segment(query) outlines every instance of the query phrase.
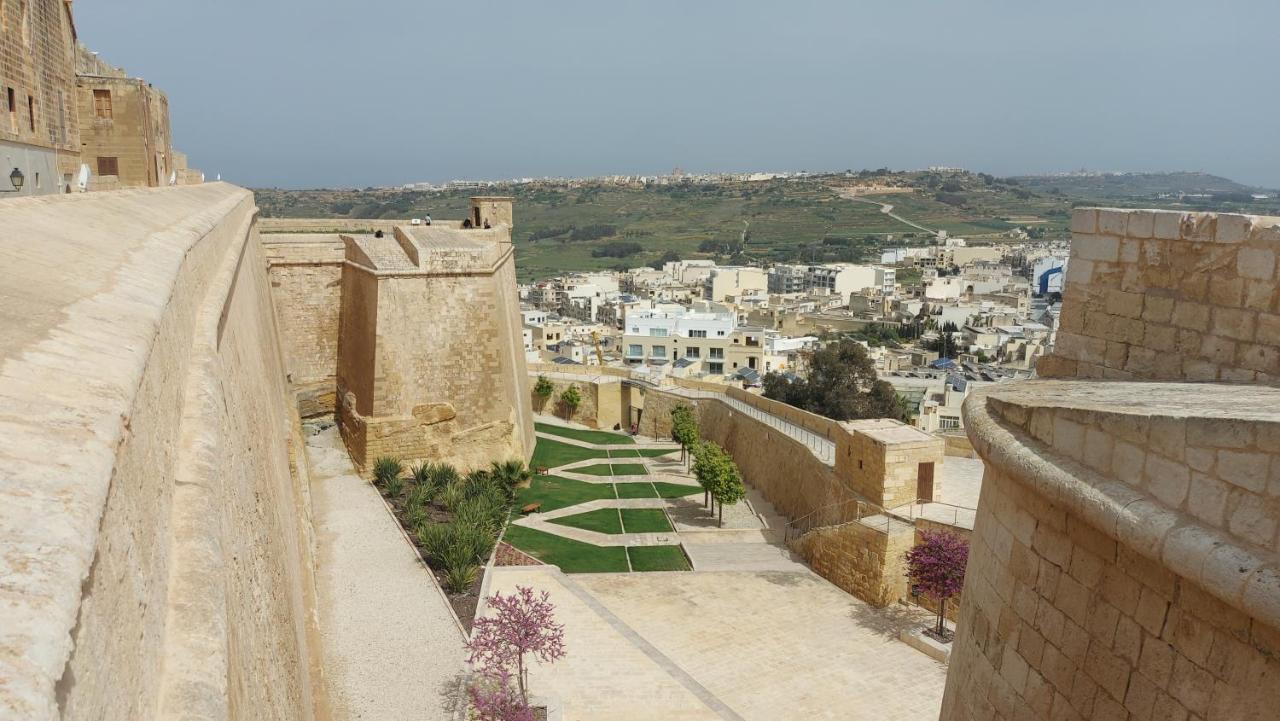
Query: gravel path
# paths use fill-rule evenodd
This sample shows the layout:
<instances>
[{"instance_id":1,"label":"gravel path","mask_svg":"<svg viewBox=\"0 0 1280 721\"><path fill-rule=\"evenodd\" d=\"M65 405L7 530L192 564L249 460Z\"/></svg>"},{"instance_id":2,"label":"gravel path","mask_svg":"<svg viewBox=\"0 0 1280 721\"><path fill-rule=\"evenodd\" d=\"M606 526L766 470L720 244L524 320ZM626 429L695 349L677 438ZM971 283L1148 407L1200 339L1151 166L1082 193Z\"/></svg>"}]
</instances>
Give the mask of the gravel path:
<instances>
[{"instance_id":1,"label":"gravel path","mask_svg":"<svg viewBox=\"0 0 1280 721\"><path fill-rule=\"evenodd\" d=\"M417 721L450 720L454 682L464 668L463 635L429 571L422 567L374 488L356 475L335 428L330 428L307 439L307 454L312 473L314 514L318 543L318 571L320 628L326 656L328 682L334 698L334 721L408 719Z\"/></svg>"}]
</instances>

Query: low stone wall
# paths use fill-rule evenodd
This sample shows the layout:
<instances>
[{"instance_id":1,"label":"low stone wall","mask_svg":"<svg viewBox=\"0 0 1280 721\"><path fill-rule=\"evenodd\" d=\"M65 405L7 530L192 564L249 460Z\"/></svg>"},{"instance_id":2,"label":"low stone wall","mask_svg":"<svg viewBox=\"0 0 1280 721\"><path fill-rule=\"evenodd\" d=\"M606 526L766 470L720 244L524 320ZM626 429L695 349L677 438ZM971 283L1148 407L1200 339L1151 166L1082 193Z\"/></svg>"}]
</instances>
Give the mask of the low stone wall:
<instances>
[{"instance_id":1,"label":"low stone wall","mask_svg":"<svg viewBox=\"0 0 1280 721\"><path fill-rule=\"evenodd\" d=\"M908 595L909 591L906 576L905 555L915 543L915 533L910 525L894 524L888 530L867 525L858 520L839 525L817 529L805 535L792 544L793 549L810 564L814 571L844 590L876 607L883 607Z\"/></svg>"},{"instance_id":2,"label":"low stone wall","mask_svg":"<svg viewBox=\"0 0 1280 721\"><path fill-rule=\"evenodd\" d=\"M0 278L0 294L23 313L6 316L0 347L0 415L7 417L3 454L9 459L0 486L0 545L4 546L6 599L0 612L0 717L29 719L310 719L325 702L316 664L309 499L305 477L296 475L301 450L274 325L264 261L253 228L256 209L248 191L219 184L11 200L0 204L0 226L25 239L0 247L8 274ZM48 267L74 267L75 273L48 274Z\"/></svg>"},{"instance_id":3,"label":"low stone wall","mask_svg":"<svg viewBox=\"0 0 1280 721\"><path fill-rule=\"evenodd\" d=\"M583 400L568 420L595 428L613 429L616 424L626 429L620 380L604 377L595 380L559 377L544 373L530 373L530 388L534 385L539 376L548 378L555 389L547 399L532 394L532 406L536 412L561 418L565 417L558 400L561 394L572 385L577 387Z\"/></svg>"}]
</instances>

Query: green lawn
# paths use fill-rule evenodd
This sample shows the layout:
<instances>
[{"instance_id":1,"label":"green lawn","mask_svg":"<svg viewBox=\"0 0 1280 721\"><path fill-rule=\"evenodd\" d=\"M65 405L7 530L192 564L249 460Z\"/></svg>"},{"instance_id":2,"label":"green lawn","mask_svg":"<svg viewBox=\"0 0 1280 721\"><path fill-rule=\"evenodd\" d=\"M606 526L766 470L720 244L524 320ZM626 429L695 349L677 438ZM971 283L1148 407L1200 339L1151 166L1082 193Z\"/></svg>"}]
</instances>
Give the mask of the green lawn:
<instances>
[{"instance_id":1,"label":"green lawn","mask_svg":"<svg viewBox=\"0 0 1280 721\"><path fill-rule=\"evenodd\" d=\"M605 431L578 429L541 423L535 423L535 429L540 432L556 435L596 444L634 444L633 437Z\"/></svg>"},{"instance_id":2,"label":"green lawn","mask_svg":"<svg viewBox=\"0 0 1280 721\"><path fill-rule=\"evenodd\" d=\"M614 449L609 451L609 458L634 458L642 456L641 455L638 449L630 449L620 450Z\"/></svg>"},{"instance_id":3,"label":"green lawn","mask_svg":"<svg viewBox=\"0 0 1280 721\"><path fill-rule=\"evenodd\" d=\"M571 469L571 472L599 476L641 475L647 475L647 471L646 467L640 464L627 464L597 464Z\"/></svg>"},{"instance_id":4,"label":"green lawn","mask_svg":"<svg viewBox=\"0 0 1280 721\"><path fill-rule=\"evenodd\" d=\"M662 510L658 509L621 509L622 524L626 533L654 533L669 532L673 530Z\"/></svg>"},{"instance_id":5,"label":"green lawn","mask_svg":"<svg viewBox=\"0 0 1280 721\"><path fill-rule=\"evenodd\" d=\"M699 486L693 486L663 482L654 482L653 484L659 497L666 498L674 498L701 493L703 489Z\"/></svg>"},{"instance_id":6,"label":"green lawn","mask_svg":"<svg viewBox=\"0 0 1280 721\"><path fill-rule=\"evenodd\" d=\"M658 493L655 489L653 483L645 482L625 482L614 484L617 492L617 497L621 499L642 498L651 498L658 497Z\"/></svg>"},{"instance_id":7,"label":"green lawn","mask_svg":"<svg viewBox=\"0 0 1280 721\"><path fill-rule=\"evenodd\" d=\"M623 572L628 571L627 552L625 547L602 547L567 539L525 527L512 525L507 528L504 537L506 542L546 563L557 565L566 573Z\"/></svg>"},{"instance_id":8,"label":"green lawn","mask_svg":"<svg viewBox=\"0 0 1280 721\"><path fill-rule=\"evenodd\" d=\"M657 457L679 452L679 448L665 449L659 449L647 448L645 449L639 449L639 455L643 457Z\"/></svg>"},{"instance_id":9,"label":"green lawn","mask_svg":"<svg viewBox=\"0 0 1280 721\"><path fill-rule=\"evenodd\" d=\"M607 458L609 453L605 450L599 450L586 448L544 439L538 439L533 456L529 463L530 467L535 469L541 467L553 468L570 463L595 458Z\"/></svg>"},{"instance_id":10,"label":"green lawn","mask_svg":"<svg viewBox=\"0 0 1280 721\"><path fill-rule=\"evenodd\" d=\"M551 522L558 524L595 532L609 534L621 534L624 530L619 518L618 508L608 508L595 510L568 516L552 519Z\"/></svg>"},{"instance_id":11,"label":"green lawn","mask_svg":"<svg viewBox=\"0 0 1280 721\"><path fill-rule=\"evenodd\" d=\"M664 546L639 546L626 548L630 558L632 570L639 572L644 571L687 571L692 570L680 546Z\"/></svg>"},{"instance_id":12,"label":"green lawn","mask_svg":"<svg viewBox=\"0 0 1280 721\"><path fill-rule=\"evenodd\" d=\"M596 484L554 476L535 476L529 488L519 489L517 493L516 508L532 503L542 503L540 511L550 511L594 500L615 498L613 488L607 484Z\"/></svg>"}]
</instances>

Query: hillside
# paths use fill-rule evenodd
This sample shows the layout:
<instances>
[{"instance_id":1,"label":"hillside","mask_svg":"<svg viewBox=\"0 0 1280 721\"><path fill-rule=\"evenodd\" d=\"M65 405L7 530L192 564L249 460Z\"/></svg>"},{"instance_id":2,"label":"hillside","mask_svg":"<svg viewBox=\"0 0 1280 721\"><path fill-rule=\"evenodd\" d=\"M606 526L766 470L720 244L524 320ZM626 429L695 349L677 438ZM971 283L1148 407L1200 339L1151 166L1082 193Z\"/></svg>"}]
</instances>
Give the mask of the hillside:
<instances>
[{"instance_id":1,"label":"hillside","mask_svg":"<svg viewBox=\"0 0 1280 721\"><path fill-rule=\"evenodd\" d=\"M715 257L721 260L826 261L872 261L884 245L928 241L930 234L892 218L868 200L892 205L892 213L926 228L976 240L1006 241L1005 232L1021 226L1038 238L1064 238L1072 205L1133 203L1151 207L1199 207L1206 204L1264 212L1264 205L1199 199L1194 206L1161 195L1176 187L1212 188L1239 194L1244 186L1198 174L1131 176L1050 176L1007 179L961 171L897 173L883 170L786 180L712 184L685 183L641 188L587 184L580 187L519 185L496 190L516 197L516 251L522 281L578 270L633 267L673 254L683 257ZM436 192L393 190L262 190L255 191L265 217L408 218L430 214L438 218L464 217L470 191ZM859 196L863 201L841 197L841 191L854 184L913 187L914 192Z\"/></svg>"}]
</instances>

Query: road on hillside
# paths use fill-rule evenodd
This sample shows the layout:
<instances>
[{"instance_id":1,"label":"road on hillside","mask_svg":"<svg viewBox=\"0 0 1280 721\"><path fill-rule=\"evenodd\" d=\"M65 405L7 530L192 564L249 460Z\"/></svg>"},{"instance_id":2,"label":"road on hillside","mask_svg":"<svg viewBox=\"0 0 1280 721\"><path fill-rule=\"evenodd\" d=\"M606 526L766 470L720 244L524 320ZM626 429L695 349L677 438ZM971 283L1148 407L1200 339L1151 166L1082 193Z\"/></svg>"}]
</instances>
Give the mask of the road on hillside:
<instances>
[{"instance_id":1,"label":"road on hillside","mask_svg":"<svg viewBox=\"0 0 1280 721\"><path fill-rule=\"evenodd\" d=\"M894 213L892 204L883 203L856 196L855 194L846 192L838 192L839 197L857 202L875 205L879 207L881 212L898 221L912 227L935 235L938 231L926 227Z\"/></svg>"}]
</instances>

